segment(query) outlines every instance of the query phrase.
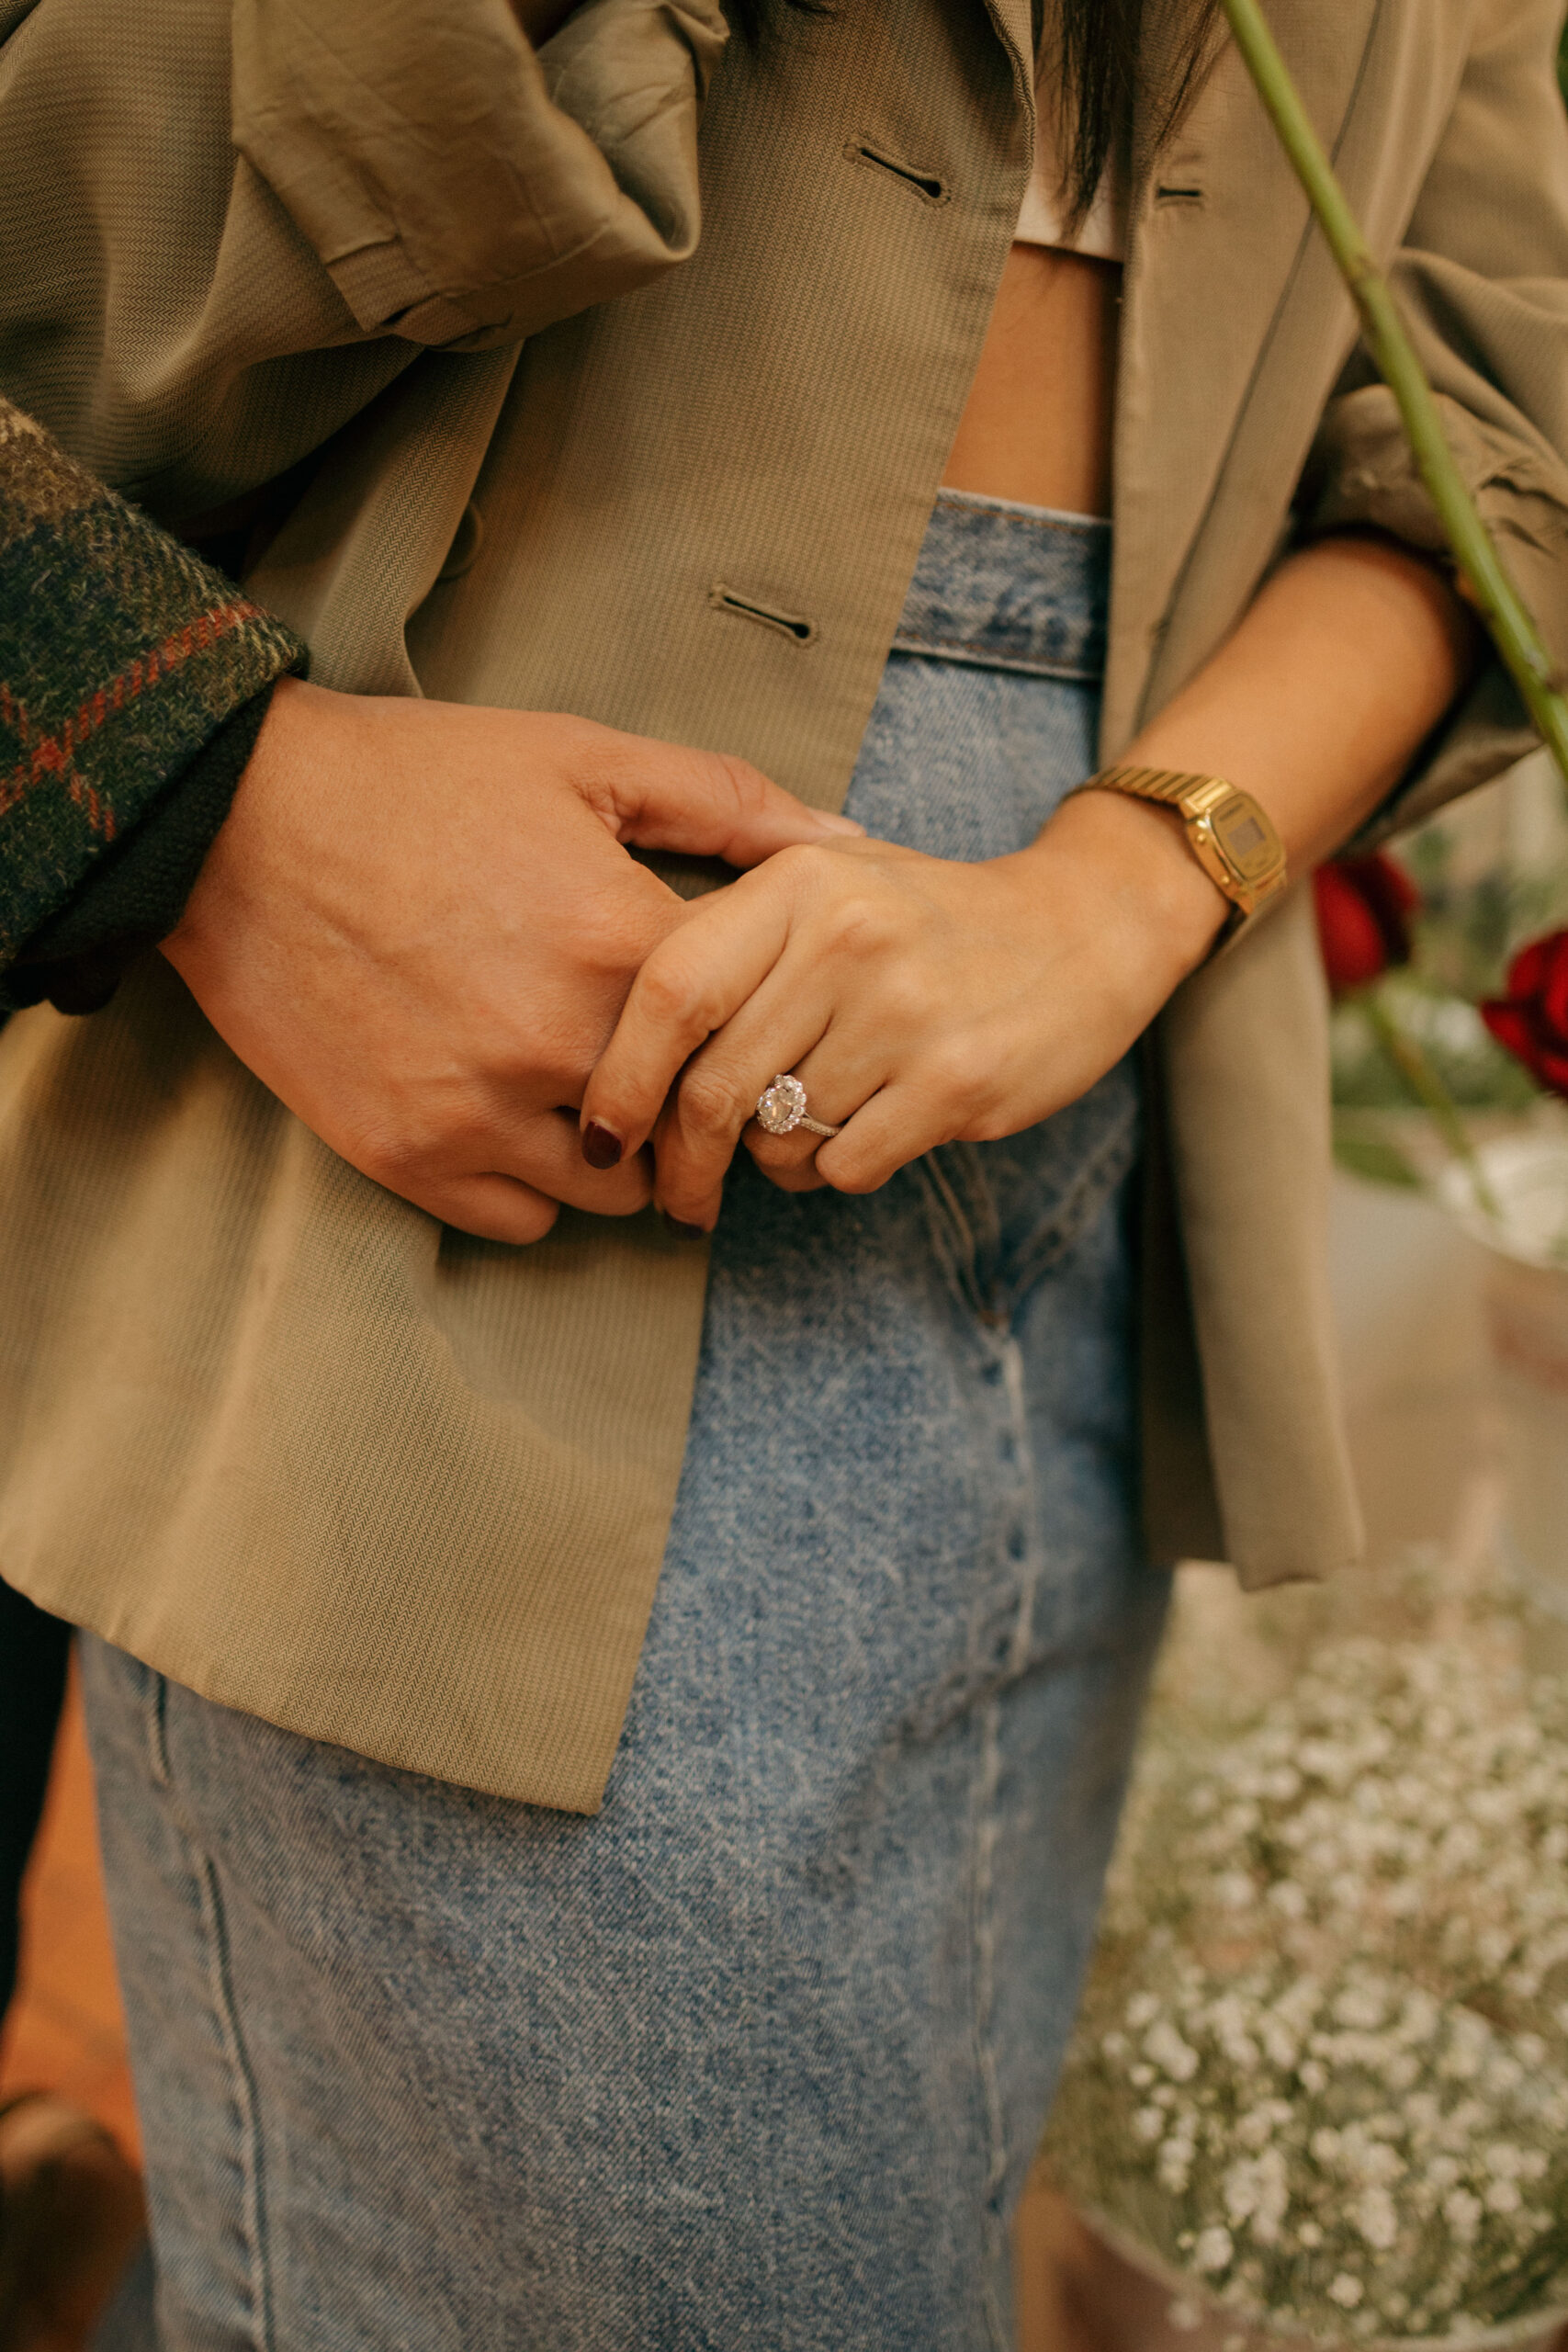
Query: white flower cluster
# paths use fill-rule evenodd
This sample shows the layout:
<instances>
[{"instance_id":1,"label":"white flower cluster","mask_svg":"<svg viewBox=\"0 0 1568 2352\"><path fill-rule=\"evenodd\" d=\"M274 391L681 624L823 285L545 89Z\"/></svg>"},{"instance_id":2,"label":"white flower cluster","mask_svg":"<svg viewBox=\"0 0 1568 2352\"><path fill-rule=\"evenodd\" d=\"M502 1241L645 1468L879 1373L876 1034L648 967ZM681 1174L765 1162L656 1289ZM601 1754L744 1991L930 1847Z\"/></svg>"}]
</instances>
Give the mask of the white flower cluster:
<instances>
[{"instance_id":1,"label":"white flower cluster","mask_svg":"<svg viewBox=\"0 0 1568 2352\"><path fill-rule=\"evenodd\" d=\"M1235 1736L1209 1747L1158 1716L1145 1747L1089 1992L1047 2143L1056 2174L1085 2204L1239 2312L1325 2339L1454 2337L1568 2301L1568 1682L1511 1680L1462 1639L1427 1645L1345 1640L1320 1649L1293 1686Z\"/></svg>"}]
</instances>

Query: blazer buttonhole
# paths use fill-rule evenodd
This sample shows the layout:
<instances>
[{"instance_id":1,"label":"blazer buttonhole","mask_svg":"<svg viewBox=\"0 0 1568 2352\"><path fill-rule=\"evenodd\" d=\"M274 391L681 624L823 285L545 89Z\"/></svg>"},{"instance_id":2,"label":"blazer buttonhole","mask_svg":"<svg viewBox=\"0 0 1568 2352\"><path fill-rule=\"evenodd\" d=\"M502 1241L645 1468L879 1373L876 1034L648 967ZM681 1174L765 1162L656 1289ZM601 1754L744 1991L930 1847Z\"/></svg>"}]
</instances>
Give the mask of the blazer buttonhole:
<instances>
[{"instance_id":1,"label":"blazer buttonhole","mask_svg":"<svg viewBox=\"0 0 1568 2352\"><path fill-rule=\"evenodd\" d=\"M942 205L949 200L950 191L946 182L941 175L896 158L868 141L851 139L844 147L845 157L857 165L873 167L910 187L926 202Z\"/></svg>"},{"instance_id":2,"label":"blazer buttonhole","mask_svg":"<svg viewBox=\"0 0 1568 2352\"><path fill-rule=\"evenodd\" d=\"M708 592L709 606L760 624L782 633L799 645L807 645L815 640L818 631L815 622L806 616L767 605L753 597L744 595L721 582L715 582Z\"/></svg>"}]
</instances>

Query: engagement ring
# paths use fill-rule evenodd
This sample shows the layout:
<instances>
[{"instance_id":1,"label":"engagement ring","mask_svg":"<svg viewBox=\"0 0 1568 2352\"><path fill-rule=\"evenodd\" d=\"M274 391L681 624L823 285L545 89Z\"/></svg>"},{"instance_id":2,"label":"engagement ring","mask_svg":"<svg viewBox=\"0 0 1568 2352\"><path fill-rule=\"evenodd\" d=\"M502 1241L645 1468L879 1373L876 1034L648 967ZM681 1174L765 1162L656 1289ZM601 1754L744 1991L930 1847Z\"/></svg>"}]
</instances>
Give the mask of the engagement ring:
<instances>
[{"instance_id":1,"label":"engagement ring","mask_svg":"<svg viewBox=\"0 0 1568 2352\"><path fill-rule=\"evenodd\" d=\"M758 1124L771 1134L782 1136L802 1127L819 1137L830 1138L840 1134L840 1128L818 1121L807 1115L806 1089L796 1076L782 1073L776 1076L758 1099L755 1114Z\"/></svg>"}]
</instances>

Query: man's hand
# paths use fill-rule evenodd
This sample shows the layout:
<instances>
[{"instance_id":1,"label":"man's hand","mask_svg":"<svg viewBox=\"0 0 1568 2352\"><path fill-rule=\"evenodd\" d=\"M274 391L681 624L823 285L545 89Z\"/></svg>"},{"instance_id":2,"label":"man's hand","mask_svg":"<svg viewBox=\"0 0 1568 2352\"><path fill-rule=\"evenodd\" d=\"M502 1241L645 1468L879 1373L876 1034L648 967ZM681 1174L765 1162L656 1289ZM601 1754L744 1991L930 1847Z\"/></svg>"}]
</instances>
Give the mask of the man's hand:
<instances>
[{"instance_id":1,"label":"man's hand","mask_svg":"<svg viewBox=\"0 0 1568 2352\"><path fill-rule=\"evenodd\" d=\"M689 913L684 902L628 854L627 844L716 856L749 867L782 848L860 830L807 808L743 762L627 735L575 718L337 694L288 680L280 683L238 794L165 955L236 1055L319 1136L360 1170L444 1221L494 1240L531 1242L550 1229L560 1202L615 1216L635 1212L650 1197L650 1170L640 1154L603 1173L583 1162L576 1111L640 963Z\"/></svg>"}]
</instances>

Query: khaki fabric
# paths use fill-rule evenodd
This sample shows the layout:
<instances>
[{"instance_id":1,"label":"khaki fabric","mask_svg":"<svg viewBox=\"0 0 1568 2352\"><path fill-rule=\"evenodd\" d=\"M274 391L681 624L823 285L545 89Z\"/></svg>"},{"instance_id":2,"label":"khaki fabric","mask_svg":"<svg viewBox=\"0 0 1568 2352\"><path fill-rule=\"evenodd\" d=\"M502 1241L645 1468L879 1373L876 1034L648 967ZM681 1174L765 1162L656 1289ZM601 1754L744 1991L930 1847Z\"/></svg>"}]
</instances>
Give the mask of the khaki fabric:
<instances>
[{"instance_id":1,"label":"khaki fabric","mask_svg":"<svg viewBox=\"0 0 1568 2352\"><path fill-rule=\"evenodd\" d=\"M650 734L742 752L818 806L841 799L978 352L1033 148L1028 8L1011 0L855 0L708 58L712 17L604 0L574 18L606 102L567 107L548 43L535 68L500 17L450 6L503 49L486 191L505 180L505 107L556 106L549 187L588 216L605 194L574 128L610 160L614 223L565 254L401 171L419 145L333 109L242 5L236 156L228 144L228 10L148 0L132 29L96 0L39 0L0 60L0 236L53 196L50 233L0 296L0 386L163 515L187 514L332 444L250 586L310 639L315 675L334 685L569 709ZM651 1228L571 1217L531 1251L450 1236L337 1162L231 1059L167 970L154 964L90 1024L28 1013L0 1042L0 1567L24 1589L215 1698L399 1764L537 1802L591 1811L611 1765L674 1498L704 1304L701 1262ZM1431 540L1381 391L1356 367L1352 317L1233 51L1224 51L1162 152L1137 141L1119 398L1107 756L1214 649L1298 523L1371 519ZM1324 1261L1328 1155L1325 1015L1303 892L1183 989L1159 1026L1145 1273L1146 1514L1152 1552L1228 1555L1252 1583L1332 1571L1360 1544L1337 1404ZM1479 488L1559 650L1567 650L1568 149L1551 84L1550 0L1279 0L1270 16L1377 243L1393 257ZM1528 747L1519 714L1492 673L1405 786L1406 806L1432 806ZM648 133L635 180L608 144L650 72L694 136ZM188 153L152 153L171 73L188 99ZM420 122L430 92L400 97L391 43L380 100Z\"/></svg>"}]
</instances>

